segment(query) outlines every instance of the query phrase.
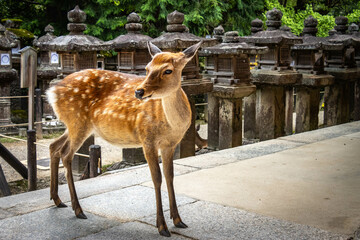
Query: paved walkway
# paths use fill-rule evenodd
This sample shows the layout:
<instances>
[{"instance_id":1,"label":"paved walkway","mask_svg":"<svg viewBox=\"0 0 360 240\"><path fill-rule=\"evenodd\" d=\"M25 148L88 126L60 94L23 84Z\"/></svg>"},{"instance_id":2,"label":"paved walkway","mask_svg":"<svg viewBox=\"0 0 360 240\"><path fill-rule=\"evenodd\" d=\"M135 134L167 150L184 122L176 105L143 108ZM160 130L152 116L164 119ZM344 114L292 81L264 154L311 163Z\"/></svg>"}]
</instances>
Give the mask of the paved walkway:
<instances>
[{"instance_id":1,"label":"paved walkway","mask_svg":"<svg viewBox=\"0 0 360 240\"><path fill-rule=\"evenodd\" d=\"M360 121L262 142L175 161L175 186L180 214L189 228L181 229L174 228L169 217L167 193L163 190L163 201L166 219L173 239L339 239L360 239ZM155 225L155 198L149 171L147 166L141 166L114 172L98 178L76 182L77 192L88 220L77 219L70 207L63 209L55 208L49 198L49 189L0 198L0 239L165 239L158 235ZM59 187L59 195L69 205L69 192L65 184Z\"/></svg>"}]
</instances>

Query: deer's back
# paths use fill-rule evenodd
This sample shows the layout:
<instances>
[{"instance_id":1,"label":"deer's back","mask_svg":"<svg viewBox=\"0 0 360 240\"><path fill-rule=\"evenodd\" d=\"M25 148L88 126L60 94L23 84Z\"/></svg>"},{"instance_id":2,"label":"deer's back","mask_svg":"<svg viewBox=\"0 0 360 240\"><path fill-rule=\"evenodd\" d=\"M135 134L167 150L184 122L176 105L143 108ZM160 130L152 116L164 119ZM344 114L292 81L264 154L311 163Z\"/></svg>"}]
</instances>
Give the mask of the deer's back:
<instances>
[{"instance_id":1,"label":"deer's back","mask_svg":"<svg viewBox=\"0 0 360 240\"><path fill-rule=\"evenodd\" d=\"M168 130L168 125L162 108L161 99L140 100L136 98L134 93L136 88L144 79L144 77L116 72L101 70L85 70L70 75L48 91L49 100L59 119L65 123L69 129L82 127L87 128L91 128L106 140L115 144L131 147L141 145L145 138L151 135L161 135L161 133Z\"/></svg>"}]
</instances>

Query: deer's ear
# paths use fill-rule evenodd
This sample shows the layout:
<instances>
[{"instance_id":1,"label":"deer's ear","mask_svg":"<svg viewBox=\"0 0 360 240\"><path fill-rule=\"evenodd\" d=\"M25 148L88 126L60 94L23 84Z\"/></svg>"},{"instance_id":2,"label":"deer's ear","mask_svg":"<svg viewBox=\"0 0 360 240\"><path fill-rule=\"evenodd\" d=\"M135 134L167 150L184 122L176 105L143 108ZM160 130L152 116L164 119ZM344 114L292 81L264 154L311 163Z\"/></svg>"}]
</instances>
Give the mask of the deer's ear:
<instances>
[{"instance_id":1,"label":"deer's ear","mask_svg":"<svg viewBox=\"0 0 360 240\"><path fill-rule=\"evenodd\" d=\"M185 58L186 62L190 61L195 55L196 54L198 50L201 46L203 42L204 41L200 41L200 42L191 46L183 51L184 55L185 53Z\"/></svg>"},{"instance_id":2,"label":"deer's ear","mask_svg":"<svg viewBox=\"0 0 360 240\"><path fill-rule=\"evenodd\" d=\"M162 52L157 46L153 44L149 41L148 40L147 45L148 49L151 56L153 58L157 53L161 53Z\"/></svg>"}]
</instances>

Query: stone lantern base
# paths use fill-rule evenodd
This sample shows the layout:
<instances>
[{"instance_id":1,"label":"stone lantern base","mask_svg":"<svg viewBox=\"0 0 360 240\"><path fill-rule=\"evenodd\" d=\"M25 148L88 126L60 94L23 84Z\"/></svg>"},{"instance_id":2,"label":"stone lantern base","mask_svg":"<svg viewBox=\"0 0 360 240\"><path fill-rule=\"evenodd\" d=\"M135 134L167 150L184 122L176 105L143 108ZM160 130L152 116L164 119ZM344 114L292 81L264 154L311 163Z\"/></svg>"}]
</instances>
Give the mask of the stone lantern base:
<instances>
[{"instance_id":1,"label":"stone lantern base","mask_svg":"<svg viewBox=\"0 0 360 240\"><path fill-rule=\"evenodd\" d=\"M334 77L335 81L333 85L325 88L324 99L325 104L324 111L324 123L326 126L330 126L339 124L349 122L350 118L350 114L351 110L349 106L354 104L354 95L355 97L354 88L349 87L359 78L359 71L355 68L345 69L325 68L326 72Z\"/></svg>"},{"instance_id":2,"label":"stone lantern base","mask_svg":"<svg viewBox=\"0 0 360 240\"><path fill-rule=\"evenodd\" d=\"M320 88L332 85L334 82L334 77L330 75L324 75L326 74L319 75L307 74L303 74L301 81L296 88L297 89L296 100L296 121L295 132L298 133L318 129L318 120L320 97Z\"/></svg>"},{"instance_id":3,"label":"stone lantern base","mask_svg":"<svg viewBox=\"0 0 360 240\"><path fill-rule=\"evenodd\" d=\"M228 86L216 84L212 93L208 95L209 122L208 127L208 147L211 149L218 150L230 148L242 145L242 101L244 97L248 96L256 90L256 86L251 84L233 85Z\"/></svg>"},{"instance_id":4,"label":"stone lantern base","mask_svg":"<svg viewBox=\"0 0 360 240\"><path fill-rule=\"evenodd\" d=\"M258 134L255 138L258 138L262 141L276 138L285 135L285 131L292 133L293 96L293 90L292 86L302 78L302 74L296 72L291 70L278 71L266 70L253 70L252 73L255 80L253 83L257 86L256 97L256 110L252 109L255 104L245 104L244 112L256 112L256 119L248 119L244 122L256 122L256 127L251 134L249 134L249 130L245 125L245 132L250 135ZM245 113L245 117L254 117L253 113L248 116Z\"/></svg>"}]
</instances>

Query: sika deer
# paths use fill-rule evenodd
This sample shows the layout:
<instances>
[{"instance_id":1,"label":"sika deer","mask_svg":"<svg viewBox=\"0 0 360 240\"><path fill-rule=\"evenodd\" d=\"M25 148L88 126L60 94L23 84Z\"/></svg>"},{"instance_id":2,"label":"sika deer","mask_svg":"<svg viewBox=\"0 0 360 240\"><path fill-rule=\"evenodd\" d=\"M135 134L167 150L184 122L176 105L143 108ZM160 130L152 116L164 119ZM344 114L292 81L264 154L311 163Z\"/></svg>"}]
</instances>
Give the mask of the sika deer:
<instances>
[{"instance_id":1,"label":"sika deer","mask_svg":"<svg viewBox=\"0 0 360 240\"><path fill-rule=\"evenodd\" d=\"M159 233L164 236L170 236L163 213L160 188L162 180L158 159L158 151L160 151L163 162L163 168L169 195L171 217L176 227L183 228L188 227L182 221L179 215L175 198L173 183L173 155L176 145L180 142L190 125L191 117L191 109L187 97L181 88L181 74L184 67L196 53L200 46L201 42L179 53L163 52L153 44L148 43L148 47L153 60L146 67L147 73L145 77L104 70L86 70L71 74L58 84L47 91L48 99L59 119L67 125L67 131L50 145L51 165L51 182L50 191L51 197L57 207L67 207L58 197L58 165L61 158L67 171L66 176L71 196L72 207L77 217L86 219L78 200L73 179L71 164L74 154L89 135L95 132L109 142L124 147L142 147L149 166L156 194L157 218L157 225Z\"/></svg>"}]
</instances>

